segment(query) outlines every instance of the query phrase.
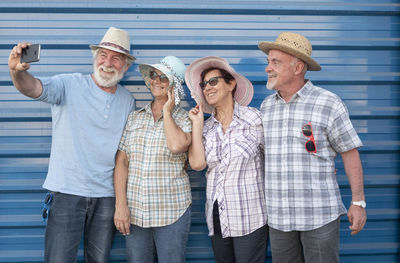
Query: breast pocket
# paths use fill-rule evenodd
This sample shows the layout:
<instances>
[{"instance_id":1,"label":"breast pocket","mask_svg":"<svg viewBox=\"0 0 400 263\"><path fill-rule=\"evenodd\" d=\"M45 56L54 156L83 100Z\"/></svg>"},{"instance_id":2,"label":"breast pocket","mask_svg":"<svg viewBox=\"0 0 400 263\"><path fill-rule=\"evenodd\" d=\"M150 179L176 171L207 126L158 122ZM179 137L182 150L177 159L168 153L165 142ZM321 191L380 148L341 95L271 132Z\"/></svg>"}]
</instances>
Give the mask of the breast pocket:
<instances>
[{"instance_id":1,"label":"breast pocket","mask_svg":"<svg viewBox=\"0 0 400 263\"><path fill-rule=\"evenodd\" d=\"M141 123L133 123L133 124L126 128L127 151L129 153L140 151L143 151L143 149L145 145L145 138L147 131L145 124Z\"/></svg>"},{"instance_id":2,"label":"breast pocket","mask_svg":"<svg viewBox=\"0 0 400 263\"><path fill-rule=\"evenodd\" d=\"M310 138L304 135L303 136L302 129L300 128L293 128L292 133L292 139L294 144L298 146L295 148L300 148L305 151L305 144Z\"/></svg>"},{"instance_id":3,"label":"breast pocket","mask_svg":"<svg viewBox=\"0 0 400 263\"><path fill-rule=\"evenodd\" d=\"M232 159L237 158L244 158L248 159L252 158L257 154L259 147L256 137L252 134L250 133L246 133L240 135L235 138L230 150L231 156Z\"/></svg>"},{"instance_id":4,"label":"breast pocket","mask_svg":"<svg viewBox=\"0 0 400 263\"><path fill-rule=\"evenodd\" d=\"M294 148L301 153L308 153L316 156L320 156L322 154L326 151L326 143L327 141L326 136L323 131L324 131L323 127L318 123L316 122L312 122L312 136L305 136L301 128L297 128L293 129L293 142L298 146ZM308 151L305 144L313 138L314 140L314 144L316 148L316 152L312 152Z\"/></svg>"}]
</instances>

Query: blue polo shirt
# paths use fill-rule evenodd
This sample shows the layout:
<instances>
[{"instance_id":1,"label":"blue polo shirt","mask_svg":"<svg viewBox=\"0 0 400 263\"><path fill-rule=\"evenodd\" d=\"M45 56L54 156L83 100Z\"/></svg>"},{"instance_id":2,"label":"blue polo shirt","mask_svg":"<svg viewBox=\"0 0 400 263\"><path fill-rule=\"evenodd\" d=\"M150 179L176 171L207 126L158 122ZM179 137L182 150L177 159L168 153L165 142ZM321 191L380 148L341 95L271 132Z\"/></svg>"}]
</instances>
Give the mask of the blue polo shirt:
<instances>
[{"instance_id":1,"label":"blue polo shirt","mask_svg":"<svg viewBox=\"0 0 400 263\"><path fill-rule=\"evenodd\" d=\"M52 139L51 152L48 173L43 188L53 191L88 197L107 197L114 196L113 179L113 171L115 163L115 156L125 123L128 115L135 108L135 100L128 90L119 85L114 94L108 93L99 88L92 79L90 75L77 74L63 74L47 78L39 78L43 86L43 91L38 100L51 104L52 120Z\"/></svg>"}]
</instances>

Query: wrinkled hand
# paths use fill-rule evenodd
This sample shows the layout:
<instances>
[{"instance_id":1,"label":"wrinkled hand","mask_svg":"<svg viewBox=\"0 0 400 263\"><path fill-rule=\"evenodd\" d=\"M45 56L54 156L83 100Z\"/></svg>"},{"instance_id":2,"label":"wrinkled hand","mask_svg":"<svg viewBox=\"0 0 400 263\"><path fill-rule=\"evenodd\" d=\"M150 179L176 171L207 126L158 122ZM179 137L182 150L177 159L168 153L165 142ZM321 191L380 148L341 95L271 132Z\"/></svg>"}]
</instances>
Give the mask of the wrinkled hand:
<instances>
[{"instance_id":1,"label":"wrinkled hand","mask_svg":"<svg viewBox=\"0 0 400 263\"><path fill-rule=\"evenodd\" d=\"M24 62L21 65L20 60L22 54L22 50L32 44L24 42L22 43L18 43L18 45L14 46L9 56L8 62L9 70L12 71L25 71L29 69L30 68L30 64Z\"/></svg>"},{"instance_id":2,"label":"wrinkled hand","mask_svg":"<svg viewBox=\"0 0 400 263\"><path fill-rule=\"evenodd\" d=\"M351 235L355 235L360 232L363 228L365 226L367 217L366 215L366 211L364 208L357 206L353 205L352 204L348 210L347 216L350 223L349 229L352 230Z\"/></svg>"},{"instance_id":3,"label":"wrinkled hand","mask_svg":"<svg viewBox=\"0 0 400 263\"><path fill-rule=\"evenodd\" d=\"M115 213L114 216L114 222L115 226L120 233L125 236L130 234L130 221L131 223L130 212L128 207L127 205L123 207L116 207Z\"/></svg>"},{"instance_id":4,"label":"wrinkled hand","mask_svg":"<svg viewBox=\"0 0 400 263\"><path fill-rule=\"evenodd\" d=\"M167 92L168 96L168 100L167 101L164 105L163 108L163 112L166 113L171 113L173 110L175 106L175 100L174 87L170 87Z\"/></svg>"},{"instance_id":5,"label":"wrinkled hand","mask_svg":"<svg viewBox=\"0 0 400 263\"><path fill-rule=\"evenodd\" d=\"M192 121L193 123L197 123L202 125L204 121L204 116L203 107L201 103L197 105L189 111L189 117Z\"/></svg>"}]
</instances>

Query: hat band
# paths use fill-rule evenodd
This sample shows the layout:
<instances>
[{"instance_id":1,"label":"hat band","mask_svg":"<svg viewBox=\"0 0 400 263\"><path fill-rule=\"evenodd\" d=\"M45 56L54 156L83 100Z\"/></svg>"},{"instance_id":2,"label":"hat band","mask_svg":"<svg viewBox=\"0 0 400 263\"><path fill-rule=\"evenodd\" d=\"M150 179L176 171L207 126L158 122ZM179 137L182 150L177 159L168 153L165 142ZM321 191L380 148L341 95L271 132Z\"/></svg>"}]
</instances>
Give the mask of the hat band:
<instances>
[{"instance_id":1,"label":"hat band","mask_svg":"<svg viewBox=\"0 0 400 263\"><path fill-rule=\"evenodd\" d=\"M126 49L120 46L110 42L102 42L98 45L101 46L106 46L113 47L120 50L125 53L129 54L129 51Z\"/></svg>"},{"instance_id":2,"label":"hat band","mask_svg":"<svg viewBox=\"0 0 400 263\"><path fill-rule=\"evenodd\" d=\"M159 62L169 69L174 77L181 83L184 81L183 78L179 77L170 65L164 61Z\"/></svg>"}]
</instances>

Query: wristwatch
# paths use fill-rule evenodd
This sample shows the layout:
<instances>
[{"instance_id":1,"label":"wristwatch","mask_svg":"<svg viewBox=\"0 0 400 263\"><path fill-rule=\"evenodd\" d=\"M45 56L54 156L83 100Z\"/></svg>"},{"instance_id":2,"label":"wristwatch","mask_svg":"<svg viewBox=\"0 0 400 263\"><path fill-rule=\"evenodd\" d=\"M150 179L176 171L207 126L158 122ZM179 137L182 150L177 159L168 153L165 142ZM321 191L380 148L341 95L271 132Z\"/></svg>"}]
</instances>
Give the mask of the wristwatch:
<instances>
[{"instance_id":1,"label":"wristwatch","mask_svg":"<svg viewBox=\"0 0 400 263\"><path fill-rule=\"evenodd\" d=\"M363 200L359 201L353 201L352 200L351 205L353 205L359 206L365 209L366 207L366 202Z\"/></svg>"}]
</instances>

